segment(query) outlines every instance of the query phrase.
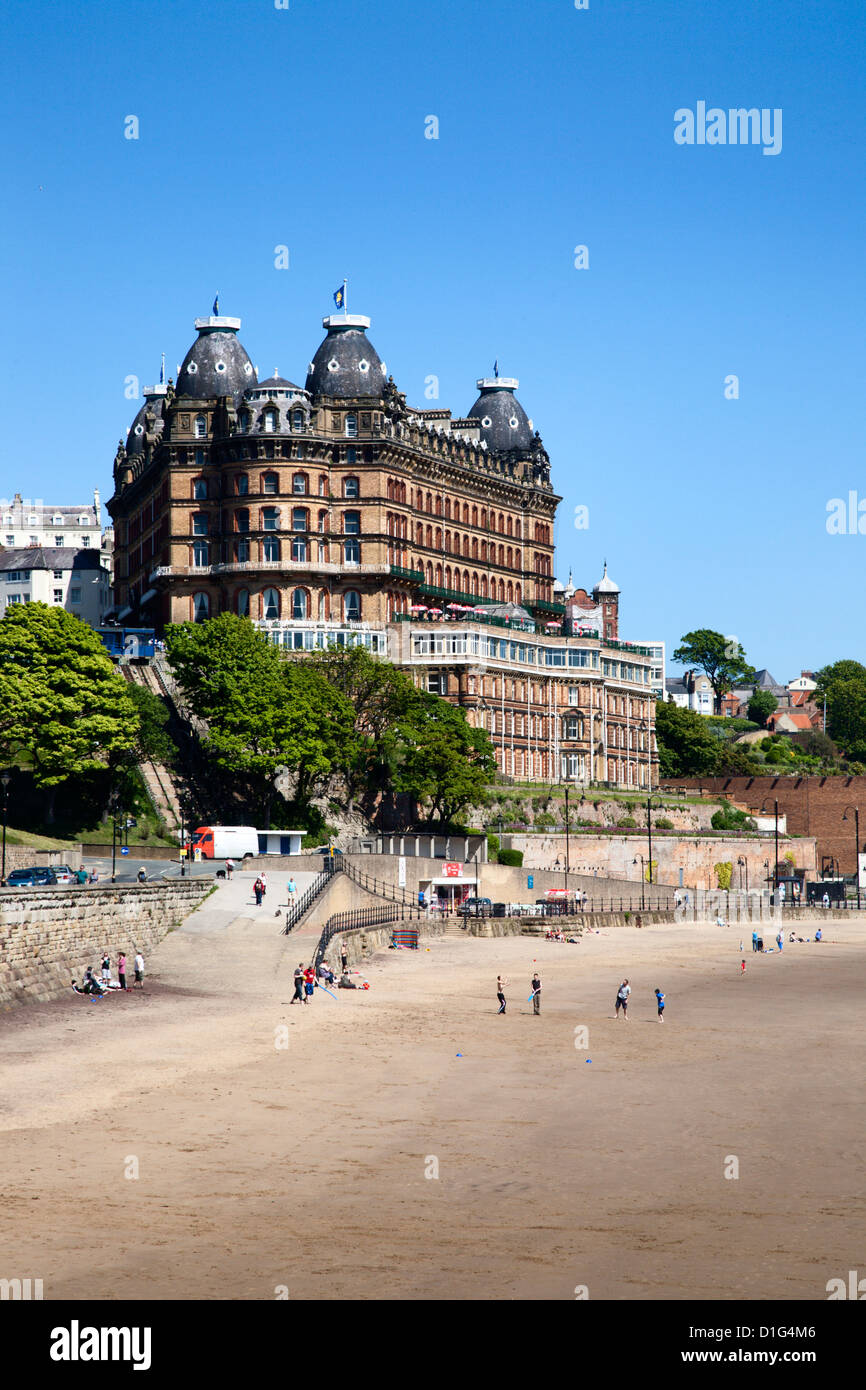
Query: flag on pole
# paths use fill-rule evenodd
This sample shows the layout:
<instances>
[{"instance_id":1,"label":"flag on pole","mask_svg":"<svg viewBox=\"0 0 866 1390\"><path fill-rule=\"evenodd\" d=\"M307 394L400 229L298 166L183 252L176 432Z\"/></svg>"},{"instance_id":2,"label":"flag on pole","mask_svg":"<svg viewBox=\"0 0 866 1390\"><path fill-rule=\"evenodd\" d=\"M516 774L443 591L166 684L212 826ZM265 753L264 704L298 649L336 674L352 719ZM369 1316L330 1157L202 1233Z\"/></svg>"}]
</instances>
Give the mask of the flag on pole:
<instances>
[{"instance_id":1,"label":"flag on pole","mask_svg":"<svg viewBox=\"0 0 866 1390\"><path fill-rule=\"evenodd\" d=\"M498 367L498 359L496 359L494 363L494 378L498 378L499 374Z\"/></svg>"},{"instance_id":2,"label":"flag on pole","mask_svg":"<svg viewBox=\"0 0 866 1390\"><path fill-rule=\"evenodd\" d=\"M340 309L345 309L346 291L346 282L344 281L341 287L335 292L333 296L336 306Z\"/></svg>"},{"instance_id":3,"label":"flag on pole","mask_svg":"<svg viewBox=\"0 0 866 1390\"><path fill-rule=\"evenodd\" d=\"M218 293L214 300L212 312L214 316L219 316L219 306Z\"/></svg>"}]
</instances>

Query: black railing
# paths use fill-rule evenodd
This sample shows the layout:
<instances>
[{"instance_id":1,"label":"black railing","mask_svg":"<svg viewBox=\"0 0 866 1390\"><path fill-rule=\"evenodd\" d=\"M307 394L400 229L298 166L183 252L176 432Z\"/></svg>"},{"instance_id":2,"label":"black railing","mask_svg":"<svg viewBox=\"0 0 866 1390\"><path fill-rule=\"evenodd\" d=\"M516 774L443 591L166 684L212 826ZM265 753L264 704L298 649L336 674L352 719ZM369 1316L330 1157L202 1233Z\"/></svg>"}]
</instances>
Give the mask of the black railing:
<instances>
[{"instance_id":1,"label":"black railing","mask_svg":"<svg viewBox=\"0 0 866 1390\"><path fill-rule=\"evenodd\" d=\"M356 867L344 859L342 869L351 880L359 886L372 894L408 907L414 905L416 900L410 895L408 897L406 887L401 887L379 880Z\"/></svg>"},{"instance_id":2,"label":"black railing","mask_svg":"<svg viewBox=\"0 0 866 1390\"><path fill-rule=\"evenodd\" d=\"M327 921L319 938L314 957L314 963L316 970L321 963L330 942L334 936L347 932L396 922L420 920L422 914L418 908L394 901L391 906L365 908L350 910L332 915Z\"/></svg>"},{"instance_id":3,"label":"black railing","mask_svg":"<svg viewBox=\"0 0 866 1390\"><path fill-rule=\"evenodd\" d=\"M343 865L340 859L326 860L323 869L300 897L296 903L292 903L287 909L286 920L284 934L288 935L318 898L325 889L335 873L343 871Z\"/></svg>"}]
</instances>

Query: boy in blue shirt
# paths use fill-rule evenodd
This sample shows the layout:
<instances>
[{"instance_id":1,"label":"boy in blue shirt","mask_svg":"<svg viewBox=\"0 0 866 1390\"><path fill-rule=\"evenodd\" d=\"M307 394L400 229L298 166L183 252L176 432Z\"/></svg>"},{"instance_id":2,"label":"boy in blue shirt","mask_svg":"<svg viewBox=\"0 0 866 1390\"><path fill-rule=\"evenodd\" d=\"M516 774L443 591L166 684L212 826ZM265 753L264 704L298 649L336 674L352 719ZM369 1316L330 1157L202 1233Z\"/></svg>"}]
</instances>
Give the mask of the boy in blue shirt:
<instances>
[{"instance_id":1,"label":"boy in blue shirt","mask_svg":"<svg viewBox=\"0 0 866 1390\"><path fill-rule=\"evenodd\" d=\"M654 992L657 1000L658 1012L658 1021L663 1024L664 1021L665 995L660 989L656 988Z\"/></svg>"}]
</instances>

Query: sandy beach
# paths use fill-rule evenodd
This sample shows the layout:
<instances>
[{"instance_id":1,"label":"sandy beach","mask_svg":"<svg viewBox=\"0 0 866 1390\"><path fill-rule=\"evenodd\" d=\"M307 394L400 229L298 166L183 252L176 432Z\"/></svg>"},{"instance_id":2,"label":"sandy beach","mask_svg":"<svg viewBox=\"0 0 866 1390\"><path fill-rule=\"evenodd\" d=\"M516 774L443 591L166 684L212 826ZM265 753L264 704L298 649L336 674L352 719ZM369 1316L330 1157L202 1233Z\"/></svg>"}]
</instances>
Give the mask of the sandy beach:
<instances>
[{"instance_id":1,"label":"sandy beach","mask_svg":"<svg viewBox=\"0 0 866 1390\"><path fill-rule=\"evenodd\" d=\"M195 915L148 959L146 992L96 1003L74 996L0 1017L1 1275L43 1278L45 1299L271 1299L282 1285L293 1299L573 1299L579 1285L594 1299L824 1299L826 1281L866 1265L860 1152L864 1122L866 920L827 921L824 943L786 945L783 955L754 956L741 928L696 924L603 930L572 946L524 937L476 939L459 932L423 941L420 952L383 951L362 967L371 987L291 1007L293 967L310 958L315 934L283 938L270 904L256 914L247 885L238 881L221 897L222 916ZM624 975L633 988L629 1022L614 1020L613 998ZM528 983L536 966L543 980L542 1014L533 1017ZM509 978L507 1014L497 1015L496 974ZM667 993L666 1023L657 1024L654 987ZM799 936L815 936L811 922L794 927ZM580 1028L588 1029L588 1047L574 1046Z\"/></svg>"}]
</instances>

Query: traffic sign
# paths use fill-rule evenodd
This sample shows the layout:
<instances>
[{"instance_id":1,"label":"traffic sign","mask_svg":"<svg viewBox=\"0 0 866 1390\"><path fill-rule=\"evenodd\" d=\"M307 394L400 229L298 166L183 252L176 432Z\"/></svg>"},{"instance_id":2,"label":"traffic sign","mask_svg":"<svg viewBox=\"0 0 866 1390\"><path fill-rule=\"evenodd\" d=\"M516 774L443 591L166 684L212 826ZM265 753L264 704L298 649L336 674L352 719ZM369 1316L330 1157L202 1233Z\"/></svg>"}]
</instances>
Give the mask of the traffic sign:
<instances>
[{"instance_id":1,"label":"traffic sign","mask_svg":"<svg viewBox=\"0 0 866 1390\"><path fill-rule=\"evenodd\" d=\"M125 847L121 847L120 852L122 856L128 856L130 851L129 852L129 848L124 846Z\"/></svg>"}]
</instances>

